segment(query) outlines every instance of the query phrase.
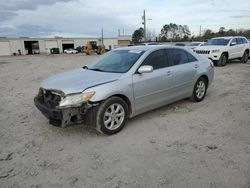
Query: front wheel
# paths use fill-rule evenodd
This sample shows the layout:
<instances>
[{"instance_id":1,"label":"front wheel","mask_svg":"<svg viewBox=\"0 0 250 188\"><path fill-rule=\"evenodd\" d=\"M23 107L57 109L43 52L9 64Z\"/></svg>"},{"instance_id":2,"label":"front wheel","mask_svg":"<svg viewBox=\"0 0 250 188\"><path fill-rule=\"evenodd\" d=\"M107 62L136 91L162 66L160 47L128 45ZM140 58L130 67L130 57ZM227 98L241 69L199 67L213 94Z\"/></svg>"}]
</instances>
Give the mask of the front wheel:
<instances>
[{"instance_id":1,"label":"front wheel","mask_svg":"<svg viewBox=\"0 0 250 188\"><path fill-rule=\"evenodd\" d=\"M114 134L122 130L122 129L126 123L128 118L128 106L125 101L118 97L112 97L101 103L101 104L98 108L95 117L95 125L97 130L102 133L109 135Z\"/></svg>"},{"instance_id":2,"label":"front wheel","mask_svg":"<svg viewBox=\"0 0 250 188\"><path fill-rule=\"evenodd\" d=\"M193 101L198 102L202 101L205 97L206 96L207 88L208 84L206 79L202 77L200 77L195 84L193 91L193 93L191 98Z\"/></svg>"},{"instance_id":3,"label":"front wheel","mask_svg":"<svg viewBox=\"0 0 250 188\"><path fill-rule=\"evenodd\" d=\"M220 66L225 66L227 63L228 59L226 54L224 53L222 54L221 55L221 56L219 60L217 61L217 65Z\"/></svg>"}]
</instances>

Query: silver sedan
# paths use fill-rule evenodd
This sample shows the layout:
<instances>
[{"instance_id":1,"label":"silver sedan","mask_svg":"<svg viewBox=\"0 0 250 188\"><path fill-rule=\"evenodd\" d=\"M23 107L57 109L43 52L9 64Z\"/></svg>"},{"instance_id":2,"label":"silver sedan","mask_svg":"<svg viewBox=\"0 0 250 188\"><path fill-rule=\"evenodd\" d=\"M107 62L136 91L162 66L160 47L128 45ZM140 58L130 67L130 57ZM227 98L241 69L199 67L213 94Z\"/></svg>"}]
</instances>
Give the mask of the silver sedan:
<instances>
[{"instance_id":1,"label":"silver sedan","mask_svg":"<svg viewBox=\"0 0 250 188\"><path fill-rule=\"evenodd\" d=\"M113 134L119 132L124 126L128 119L145 112L185 98L189 98L197 102L202 101L206 95L207 89L213 80L214 74L214 68L213 64L210 60L182 47L172 46L136 46L116 49L102 56L92 63L81 68L56 75L49 78L43 82L37 95L34 100L36 106L49 120L51 124L63 127L73 124L80 123L86 123L93 126L99 131L105 134Z\"/></svg>"}]
</instances>

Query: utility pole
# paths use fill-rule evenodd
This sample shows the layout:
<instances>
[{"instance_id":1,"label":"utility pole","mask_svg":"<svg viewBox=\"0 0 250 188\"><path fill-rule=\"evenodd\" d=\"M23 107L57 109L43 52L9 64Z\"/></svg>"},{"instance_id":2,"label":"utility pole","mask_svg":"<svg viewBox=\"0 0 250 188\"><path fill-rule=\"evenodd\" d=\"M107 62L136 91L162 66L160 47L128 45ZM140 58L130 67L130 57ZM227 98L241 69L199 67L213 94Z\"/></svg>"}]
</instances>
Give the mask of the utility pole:
<instances>
[{"instance_id":1,"label":"utility pole","mask_svg":"<svg viewBox=\"0 0 250 188\"><path fill-rule=\"evenodd\" d=\"M142 15L143 22L142 23L144 26L144 42L146 42L146 18L145 9L143 12L143 17Z\"/></svg>"},{"instance_id":2,"label":"utility pole","mask_svg":"<svg viewBox=\"0 0 250 188\"><path fill-rule=\"evenodd\" d=\"M200 38L201 36L201 24L200 26Z\"/></svg>"},{"instance_id":3,"label":"utility pole","mask_svg":"<svg viewBox=\"0 0 250 188\"><path fill-rule=\"evenodd\" d=\"M102 46L104 43L103 39L104 41L103 36L103 29L102 27L101 33L102 37L101 35L102 41Z\"/></svg>"}]
</instances>

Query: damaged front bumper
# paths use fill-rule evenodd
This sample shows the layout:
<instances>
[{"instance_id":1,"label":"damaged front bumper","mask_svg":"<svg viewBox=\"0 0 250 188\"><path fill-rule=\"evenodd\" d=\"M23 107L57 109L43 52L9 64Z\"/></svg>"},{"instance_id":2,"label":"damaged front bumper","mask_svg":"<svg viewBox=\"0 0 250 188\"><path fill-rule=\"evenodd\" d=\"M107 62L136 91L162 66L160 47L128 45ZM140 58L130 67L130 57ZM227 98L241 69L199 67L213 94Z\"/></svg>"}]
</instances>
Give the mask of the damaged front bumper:
<instances>
[{"instance_id":1,"label":"damaged front bumper","mask_svg":"<svg viewBox=\"0 0 250 188\"><path fill-rule=\"evenodd\" d=\"M55 126L61 127L65 127L72 124L76 124L83 123L88 110L94 106L98 105L96 104L92 104L88 102L84 103L79 107L71 107L62 109L52 108L49 107L44 104L40 101L38 96L37 95L34 99L35 106L49 119L49 123Z\"/></svg>"}]
</instances>

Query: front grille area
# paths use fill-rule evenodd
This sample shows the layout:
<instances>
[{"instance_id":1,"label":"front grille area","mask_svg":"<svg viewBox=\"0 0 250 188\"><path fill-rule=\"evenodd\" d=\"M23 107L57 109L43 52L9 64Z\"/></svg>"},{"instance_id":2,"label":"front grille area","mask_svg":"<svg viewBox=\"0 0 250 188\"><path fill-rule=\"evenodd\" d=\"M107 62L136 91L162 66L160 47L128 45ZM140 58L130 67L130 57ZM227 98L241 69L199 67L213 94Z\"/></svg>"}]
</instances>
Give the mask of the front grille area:
<instances>
[{"instance_id":1,"label":"front grille area","mask_svg":"<svg viewBox=\"0 0 250 188\"><path fill-rule=\"evenodd\" d=\"M208 50L194 50L196 53L201 54L210 54L210 51Z\"/></svg>"},{"instance_id":2,"label":"front grille area","mask_svg":"<svg viewBox=\"0 0 250 188\"><path fill-rule=\"evenodd\" d=\"M62 96L61 92L51 90L47 90L40 88L38 96L40 102L49 108L54 108L59 105L59 104L61 100L61 96Z\"/></svg>"}]
</instances>

